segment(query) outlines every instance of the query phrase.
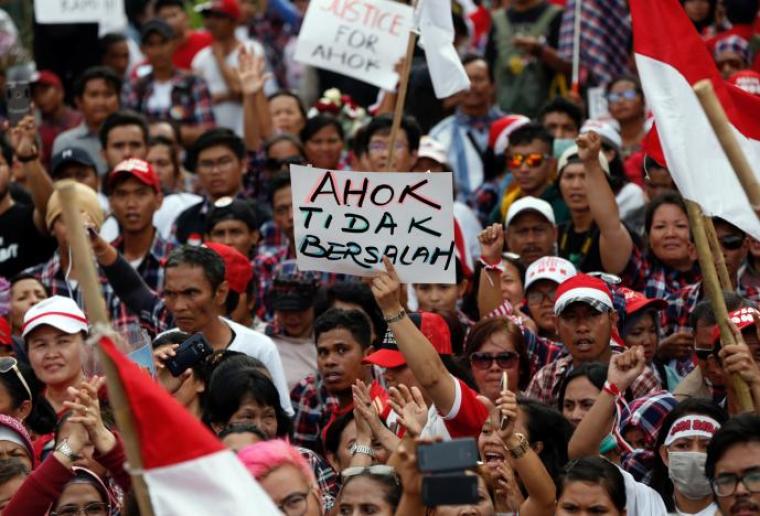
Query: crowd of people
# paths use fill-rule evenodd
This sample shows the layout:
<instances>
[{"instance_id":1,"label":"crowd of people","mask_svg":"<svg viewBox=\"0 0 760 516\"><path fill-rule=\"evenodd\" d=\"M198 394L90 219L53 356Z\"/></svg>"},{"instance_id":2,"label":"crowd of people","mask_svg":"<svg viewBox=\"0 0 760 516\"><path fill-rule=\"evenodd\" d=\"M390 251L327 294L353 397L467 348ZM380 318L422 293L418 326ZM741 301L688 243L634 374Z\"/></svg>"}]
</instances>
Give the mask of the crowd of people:
<instances>
[{"instance_id":1,"label":"crowd of people","mask_svg":"<svg viewBox=\"0 0 760 516\"><path fill-rule=\"evenodd\" d=\"M575 0L453 1L454 44L470 82L469 90L436 100L422 48L412 58L406 107L393 148L389 149L397 92L380 90L358 80L301 64L293 59L298 32L309 2L292 0L128 1L129 28L100 36L98 61L65 73L40 69L29 75L31 111L12 123L10 103L0 102L4 122L0 148L0 515L102 516L140 514L104 378L93 369L81 271L66 226L60 186L68 185L81 213L111 325L126 349L151 349L154 380L235 453L283 515L395 515L760 515L760 242L723 218L711 219L731 286L722 292L735 339L722 343L716 312L703 282L686 206L666 165L647 151L652 118L633 62L626 0L585 0L579 83L570 88ZM390 258L369 277L298 269L290 165L332 170L451 173L454 189L453 204L457 275L454 284L402 283ZM726 82L760 95L759 0L679 0ZM419 450L453 439L474 439L480 460L463 474L477 476L477 495L468 504L427 506ZM209 348L176 370L183 343L199 334ZM735 389L737 378L749 388L751 407L742 404ZM586 99L593 90L603 91L604 110Z\"/></svg>"}]
</instances>

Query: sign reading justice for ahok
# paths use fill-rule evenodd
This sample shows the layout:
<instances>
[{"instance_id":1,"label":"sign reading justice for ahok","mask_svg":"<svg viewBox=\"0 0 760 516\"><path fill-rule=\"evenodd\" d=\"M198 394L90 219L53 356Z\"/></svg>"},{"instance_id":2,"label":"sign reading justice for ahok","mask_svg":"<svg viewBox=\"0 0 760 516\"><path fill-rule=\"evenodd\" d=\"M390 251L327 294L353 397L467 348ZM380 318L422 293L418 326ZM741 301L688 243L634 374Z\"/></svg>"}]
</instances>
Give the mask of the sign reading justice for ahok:
<instances>
[{"instance_id":1,"label":"sign reading justice for ahok","mask_svg":"<svg viewBox=\"0 0 760 516\"><path fill-rule=\"evenodd\" d=\"M332 171L293 165L291 169L295 243L298 269L366 276L371 276L383 269L382 256L391 258L402 283L455 283L455 258L452 173L392 173Z\"/></svg>"}]
</instances>

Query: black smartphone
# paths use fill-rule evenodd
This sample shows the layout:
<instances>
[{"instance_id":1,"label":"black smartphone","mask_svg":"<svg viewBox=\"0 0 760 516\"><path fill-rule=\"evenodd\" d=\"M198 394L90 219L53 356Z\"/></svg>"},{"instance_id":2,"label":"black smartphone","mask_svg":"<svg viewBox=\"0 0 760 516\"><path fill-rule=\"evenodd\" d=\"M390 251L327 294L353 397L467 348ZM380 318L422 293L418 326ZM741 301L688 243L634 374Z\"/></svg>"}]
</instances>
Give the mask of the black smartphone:
<instances>
[{"instance_id":1,"label":"black smartphone","mask_svg":"<svg viewBox=\"0 0 760 516\"><path fill-rule=\"evenodd\" d=\"M452 474L441 474L424 476L422 480L422 490L421 495L424 506L456 505L473 505L478 503L478 475L461 472Z\"/></svg>"},{"instance_id":2,"label":"black smartphone","mask_svg":"<svg viewBox=\"0 0 760 516\"><path fill-rule=\"evenodd\" d=\"M460 471L476 467L479 455L476 442L474 438L460 438L448 441L423 445L418 446L418 468L423 473L431 473Z\"/></svg>"},{"instance_id":3,"label":"black smartphone","mask_svg":"<svg viewBox=\"0 0 760 516\"><path fill-rule=\"evenodd\" d=\"M192 367L212 353L213 351L203 334L199 333L193 335L182 343L176 350L176 355L166 360L165 365L174 377L178 377L188 368Z\"/></svg>"},{"instance_id":4,"label":"black smartphone","mask_svg":"<svg viewBox=\"0 0 760 516\"><path fill-rule=\"evenodd\" d=\"M31 95L30 84L27 82L9 83L6 87L6 103L8 119L11 126L15 126L26 116L31 113Z\"/></svg>"}]
</instances>

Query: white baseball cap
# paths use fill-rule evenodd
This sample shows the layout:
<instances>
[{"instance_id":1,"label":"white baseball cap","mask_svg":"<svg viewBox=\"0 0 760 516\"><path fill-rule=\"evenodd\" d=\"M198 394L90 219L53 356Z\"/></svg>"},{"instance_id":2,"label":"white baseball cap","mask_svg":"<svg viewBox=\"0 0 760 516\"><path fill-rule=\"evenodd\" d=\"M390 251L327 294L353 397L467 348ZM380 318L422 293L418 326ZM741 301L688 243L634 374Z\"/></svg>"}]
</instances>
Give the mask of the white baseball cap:
<instances>
[{"instance_id":1,"label":"white baseball cap","mask_svg":"<svg viewBox=\"0 0 760 516\"><path fill-rule=\"evenodd\" d=\"M572 145L563 152L558 161L557 173L560 175L565 167L569 164L570 160L578 156L579 150L577 145ZM610 172L608 160L603 152L599 152L599 159L600 165L604 172L609 176Z\"/></svg>"},{"instance_id":2,"label":"white baseball cap","mask_svg":"<svg viewBox=\"0 0 760 516\"><path fill-rule=\"evenodd\" d=\"M580 134L584 134L592 131L598 133L604 142L613 147L619 151L622 146L622 138L617 128L610 121L595 119L588 119L583 125L580 130Z\"/></svg>"},{"instance_id":3,"label":"white baseball cap","mask_svg":"<svg viewBox=\"0 0 760 516\"><path fill-rule=\"evenodd\" d=\"M441 143L431 137L426 135L421 138L418 151L418 158L427 158L437 162L443 165L448 165L447 150Z\"/></svg>"},{"instance_id":4,"label":"white baseball cap","mask_svg":"<svg viewBox=\"0 0 760 516\"><path fill-rule=\"evenodd\" d=\"M536 211L554 225L556 225L554 213L552 206L545 200L530 196L525 196L513 202L509 208L505 220L505 225L509 226L513 219L519 214L528 210Z\"/></svg>"},{"instance_id":5,"label":"white baseball cap","mask_svg":"<svg viewBox=\"0 0 760 516\"><path fill-rule=\"evenodd\" d=\"M68 334L72 334L88 331L88 323L85 315L72 298L65 297L56 295L44 300L30 308L25 314L22 327L22 337L25 337L34 329L42 325L50 325Z\"/></svg>"},{"instance_id":6,"label":"white baseball cap","mask_svg":"<svg viewBox=\"0 0 760 516\"><path fill-rule=\"evenodd\" d=\"M527 290L531 285L537 281L546 279L560 284L569 278L577 274L575 266L569 261L563 258L554 256L544 256L530 264L526 271L525 290Z\"/></svg>"}]
</instances>

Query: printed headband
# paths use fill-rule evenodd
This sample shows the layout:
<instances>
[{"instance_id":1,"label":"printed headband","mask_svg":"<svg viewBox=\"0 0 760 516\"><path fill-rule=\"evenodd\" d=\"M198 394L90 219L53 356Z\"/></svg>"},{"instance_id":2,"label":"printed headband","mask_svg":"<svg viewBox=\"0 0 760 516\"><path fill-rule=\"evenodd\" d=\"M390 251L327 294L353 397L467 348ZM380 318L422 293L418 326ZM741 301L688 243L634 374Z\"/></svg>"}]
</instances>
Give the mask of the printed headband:
<instances>
[{"instance_id":1,"label":"printed headband","mask_svg":"<svg viewBox=\"0 0 760 516\"><path fill-rule=\"evenodd\" d=\"M677 439L693 437L699 437L711 439L721 426L718 422L711 417L699 414L691 414L680 418L675 421L671 427L664 442L665 447L669 446Z\"/></svg>"}]
</instances>

